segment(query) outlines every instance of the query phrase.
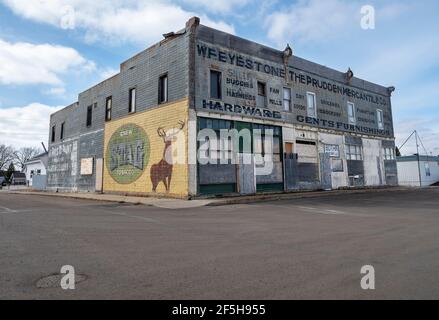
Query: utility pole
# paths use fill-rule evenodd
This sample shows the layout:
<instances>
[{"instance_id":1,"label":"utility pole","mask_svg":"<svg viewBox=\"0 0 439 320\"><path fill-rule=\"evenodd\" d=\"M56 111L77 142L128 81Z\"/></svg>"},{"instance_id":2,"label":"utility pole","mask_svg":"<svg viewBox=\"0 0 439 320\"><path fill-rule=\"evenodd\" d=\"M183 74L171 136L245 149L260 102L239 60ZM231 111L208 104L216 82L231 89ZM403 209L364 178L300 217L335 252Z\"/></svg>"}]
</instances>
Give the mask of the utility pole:
<instances>
[{"instance_id":1,"label":"utility pole","mask_svg":"<svg viewBox=\"0 0 439 320\"><path fill-rule=\"evenodd\" d=\"M415 132L416 144L417 152L418 166L419 176L420 186L422 189L422 178L421 174L420 157L419 151L418 134L416 129Z\"/></svg>"}]
</instances>

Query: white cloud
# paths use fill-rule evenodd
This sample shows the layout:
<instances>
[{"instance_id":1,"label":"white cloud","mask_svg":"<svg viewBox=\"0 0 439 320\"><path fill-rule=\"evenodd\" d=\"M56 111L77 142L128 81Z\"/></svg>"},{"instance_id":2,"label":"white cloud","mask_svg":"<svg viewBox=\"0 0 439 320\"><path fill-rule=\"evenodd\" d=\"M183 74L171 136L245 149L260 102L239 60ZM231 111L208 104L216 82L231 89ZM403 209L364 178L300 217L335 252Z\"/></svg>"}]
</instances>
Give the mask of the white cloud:
<instances>
[{"instance_id":1,"label":"white cloud","mask_svg":"<svg viewBox=\"0 0 439 320\"><path fill-rule=\"evenodd\" d=\"M112 77L120 72L120 70L119 69L111 68L107 68L103 70L102 70L100 74L100 79L105 80L106 80Z\"/></svg>"},{"instance_id":2,"label":"white cloud","mask_svg":"<svg viewBox=\"0 0 439 320\"><path fill-rule=\"evenodd\" d=\"M160 40L163 33L182 29L189 18L195 14L165 0L113 0L109 1L99 0L94 1L84 0L52 0L48 1L32 0L0 0L12 10L15 14L31 20L52 25L64 29L79 29L85 31L85 39L90 42L100 41L105 42L134 42L142 45ZM227 32L234 33L234 27L222 21L213 21L205 15L201 15L202 23L222 30Z\"/></svg>"},{"instance_id":3,"label":"white cloud","mask_svg":"<svg viewBox=\"0 0 439 320\"><path fill-rule=\"evenodd\" d=\"M57 97L61 97L65 96L66 92L66 91L65 87L54 87L44 91L43 93L50 96Z\"/></svg>"},{"instance_id":4,"label":"white cloud","mask_svg":"<svg viewBox=\"0 0 439 320\"><path fill-rule=\"evenodd\" d=\"M83 57L74 49L62 46L47 44L34 44L21 42L15 43L11 43L0 39L0 83L8 85L37 84L61 85L63 83L59 76L72 70L81 71L89 71L95 69L95 64L87 60Z\"/></svg>"},{"instance_id":5,"label":"white cloud","mask_svg":"<svg viewBox=\"0 0 439 320\"><path fill-rule=\"evenodd\" d=\"M35 146L40 147L43 141L47 147L48 140L50 115L63 107L53 107L38 103L33 103L23 107L5 108L0 108L0 117L1 121L0 132L0 144L12 145L17 148L28 146Z\"/></svg>"},{"instance_id":6,"label":"white cloud","mask_svg":"<svg viewBox=\"0 0 439 320\"><path fill-rule=\"evenodd\" d=\"M411 77L406 78L409 75L415 75L427 71L436 66L439 66L439 62L437 58L439 54L439 44L431 42L431 35L421 35L416 38L406 42L399 38L388 42L386 47L373 47L374 58L364 59L362 64L359 64L355 71L362 77L366 77L370 81L374 81L380 83L394 84L403 80L408 80L412 82Z\"/></svg>"},{"instance_id":7,"label":"white cloud","mask_svg":"<svg viewBox=\"0 0 439 320\"><path fill-rule=\"evenodd\" d=\"M439 118L434 119L418 118L412 119L404 119L396 122L396 142L397 146L401 146L415 130L417 130L422 142L419 151L422 154L428 154L439 155L439 126L436 124L439 122ZM415 139L411 138L401 150L402 155L409 155L417 153Z\"/></svg>"},{"instance_id":8,"label":"white cloud","mask_svg":"<svg viewBox=\"0 0 439 320\"><path fill-rule=\"evenodd\" d=\"M274 12L267 17L265 21L265 25L268 30L268 38L278 45L285 45L285 43L293 41L327 41L335 37L339 37L345 30L349 30L355 22L358 27L360 26L360 7L348 2L344 2L337 0L328 0L324 1L316 0L300 0L288 8Z\"/></svg>"},{"instance_id":9,"label":"white cloud","mask_svg":"<svg viewBox=\"0 0 439 320\"><path fill-rule=\"evenodd\" d=\"M234 0L208 0L210 1L202 0L183 0L183 2L199 7L201 7L209 11L217 13L229 13L233 11L233 9L240 9L243 7L254 1L252 0L242 0L238 1Z\"/></svg>"}]
</instances>

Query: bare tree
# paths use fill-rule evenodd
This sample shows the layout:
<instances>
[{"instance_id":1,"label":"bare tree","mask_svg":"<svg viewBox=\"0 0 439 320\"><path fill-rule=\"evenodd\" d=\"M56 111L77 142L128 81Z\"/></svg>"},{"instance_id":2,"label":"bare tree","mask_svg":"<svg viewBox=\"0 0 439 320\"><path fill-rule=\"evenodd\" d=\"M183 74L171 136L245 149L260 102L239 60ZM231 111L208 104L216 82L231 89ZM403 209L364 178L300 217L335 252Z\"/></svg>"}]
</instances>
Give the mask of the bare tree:
<instances>
[{"instance_id":1,"label":"bare tree","mask_svg":"<svg viewBox=\"0 0 439 320\"><path fill-rule=\"evenodd\" d=\"M40 148L32 147L25 147L20 149L14 153L14 158L15 164L21 168L21 170L23 170L25 166L26 161L27 162L36 156L42 153L42 151Z\"/></svg>"},{"instance_id":2,"label":"bare tree","mask_svg":"<svg viewBox=\"0 0 439 320\"><path fill-rule=\"evenodd\" d=\"M11 161L13 161L15 157L14 149L10 146L7 146L3 144L1 144L0 147L0 170L6 170Z\"/></svg>"}]
</instances>

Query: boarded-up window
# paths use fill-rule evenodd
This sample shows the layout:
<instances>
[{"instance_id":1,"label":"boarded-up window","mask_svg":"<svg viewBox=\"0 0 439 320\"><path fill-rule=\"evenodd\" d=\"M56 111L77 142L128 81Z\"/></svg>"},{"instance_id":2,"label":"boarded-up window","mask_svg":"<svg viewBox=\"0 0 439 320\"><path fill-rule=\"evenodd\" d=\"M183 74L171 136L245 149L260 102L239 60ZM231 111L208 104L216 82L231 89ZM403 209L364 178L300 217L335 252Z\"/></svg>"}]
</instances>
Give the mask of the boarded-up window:
<instances>
[{"instance_id":1,"label":"boarded-up window","mask_svg":"<svg viewBox=\"0 0 439 320\"><path fill-rule=\"evenodd\" d=\"M294 144L292 143L285 143L285 152L288 156L289 155L293 154L294 148Z\"/></svg>"},{"instance_id":2,"label":"boarded-up window","mask_svg":"<svg viewBox=\"0 0 439 320\"><path fill-rule=\"evenodd\" d=\"M311 141L306 141L298 140L296 143L296 148L298 156L298 162L301 163L318 163L318 154L317 150L316 143Z\"/></svg>"}]
</instances>

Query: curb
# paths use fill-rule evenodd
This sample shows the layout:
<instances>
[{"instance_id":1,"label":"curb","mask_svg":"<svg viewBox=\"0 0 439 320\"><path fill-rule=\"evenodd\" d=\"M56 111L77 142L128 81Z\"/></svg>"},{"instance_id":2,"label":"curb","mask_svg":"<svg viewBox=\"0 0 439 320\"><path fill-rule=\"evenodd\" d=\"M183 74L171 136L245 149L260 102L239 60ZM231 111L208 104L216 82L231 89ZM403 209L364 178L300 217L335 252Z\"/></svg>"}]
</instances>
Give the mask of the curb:
<instances>
[{"instance_id":1,"label":"curb","mask_svg":"<svg viewBox=\"0 0 439 320\"><path fill-rule=\"evenodd\" d=\"M216 199L205 206L219 206L241 204L247 204L251 203L272 201L281 200L288 200L310 198L314 198L332 196L336 196L356 194L376 193L381 192L396 192L401 191L422 190L418 188L407 188L395 187L397 188L369 189L347 190L343 190L307 192L302 192L282 194L263 195L246 197L242 197L223 199Z\"/></svg>"},{"instance_id":2,"label":"curb","mask_svg":"<svg viewBox=\"0 0 439 320\"><path fill-rule=\"evenodd\" d=\"M95 196L92 194L75 194L39 192L17 191L2 191L5 193L11 194L43 196L96 201L105 202L128 203L136 205L141 205L161 207L167 207L160 204L165 202L177 204L180 201L186 204L179 207L184 208L196 207L187 205L191 203L199 207L208 206L219 206L256 203L280 200L289 200L311 198L357 194L375 193L382 192L392 192L416 190L431 189L429 188L417 188L395 187L393 188L359 189L351 190L316 191L301 192L283 193L258 195L244 196L238 196L231 198L224 198L220 199L214 198L183 200L141 197L121 196L108 195L110 198ZM178 205L173 208L178 209Z\"/></svg>"}]
</instances>

